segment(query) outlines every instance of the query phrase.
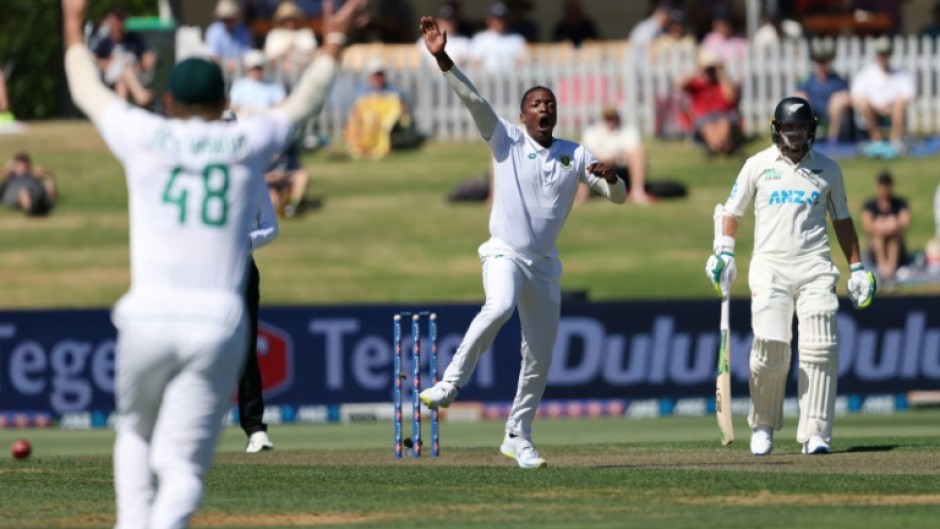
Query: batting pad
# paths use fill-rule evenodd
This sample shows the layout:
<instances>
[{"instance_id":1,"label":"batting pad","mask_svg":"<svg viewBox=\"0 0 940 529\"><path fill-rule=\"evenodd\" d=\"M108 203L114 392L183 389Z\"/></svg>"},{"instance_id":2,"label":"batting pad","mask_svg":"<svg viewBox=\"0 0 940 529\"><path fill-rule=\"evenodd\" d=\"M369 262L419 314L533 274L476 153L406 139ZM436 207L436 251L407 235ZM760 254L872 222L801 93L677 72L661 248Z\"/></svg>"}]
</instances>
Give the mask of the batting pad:
<instances>
[{"instance_id":1,"label":"batting pad","mask_svg":"<svg viewBox=\"0 0 940 529\"><path fill-rule=\"evenodd\" d=\"M750 371L749 382L751 399L748 420L751 429L762 426L778 430L783 427L783 405L786 382L791 356L790 344L786 342L764 339L755 337L750 357Z\"/></svg>"},{"instance_id":2,"label":"batting pad","mask_svg":"<svg viewBox=\"0 0 940 529\"><path fill-rule=\"evenodd\" d=\"M800 319L799 330L799 363L798 388L800 415L797 436L798 442L806 442L814 435L818 435L830 442L837 388L838 362L838 351L835 315L828 312L805 315Z\"/></svg>"}]
</instances>

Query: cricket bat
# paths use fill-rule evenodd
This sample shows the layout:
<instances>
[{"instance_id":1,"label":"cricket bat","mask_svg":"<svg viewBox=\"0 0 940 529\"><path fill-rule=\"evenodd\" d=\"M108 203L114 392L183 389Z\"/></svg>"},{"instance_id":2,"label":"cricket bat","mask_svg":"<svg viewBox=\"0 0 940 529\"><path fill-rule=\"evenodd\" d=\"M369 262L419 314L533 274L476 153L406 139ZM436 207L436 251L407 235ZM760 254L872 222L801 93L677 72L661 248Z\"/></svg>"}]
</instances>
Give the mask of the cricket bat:
<instances>
[{"instance_id":1,"label":"cricket bat","mask_svg":"<svg viewBox=\"0 0 940 529\"><path fill-rule=\"evenodd\" d=\"M716 417L721 434L721 444L725 446L730 445L734 440L731 404L730 355L730 285L721 289L722 296L720 326L720 344L717 359L717 370L715 400ZM723 234L723 205L717 204L714 216L716 238Z\"/></svg>"}]
</instances>

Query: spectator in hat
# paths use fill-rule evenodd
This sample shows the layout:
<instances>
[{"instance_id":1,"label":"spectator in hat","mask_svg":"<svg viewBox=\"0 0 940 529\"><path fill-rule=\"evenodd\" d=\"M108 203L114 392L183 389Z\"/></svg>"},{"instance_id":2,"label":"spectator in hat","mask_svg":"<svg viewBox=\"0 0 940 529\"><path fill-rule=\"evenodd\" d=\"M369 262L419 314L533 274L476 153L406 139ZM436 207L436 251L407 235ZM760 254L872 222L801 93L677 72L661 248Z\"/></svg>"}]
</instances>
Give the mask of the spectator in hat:
<instances>
[{"instance_id":1,"label":"spectator in hat","mask_svg":"<svg viewBox=\"0 0 940 529\"><path fill-rule=\"evenodd\" d=\"M230 73L236 71L243 57L252 47L252 37L250 31L241 20L241 11L238 3L233 0L219 0L214 11L216 20L206 29L205 40L211 56L222 64L223 68Z\"/></svg>"},{"instance_id":2,"label":"spectator in hat","mask_svg":"<svg viewBox=\"0 0 940 529\"><path fill-rule=\"evenodd\" d=\"M469 58L470 44L470 38L459 31L457 13L452 2L441 4L436 20L439 28L447 33L447 41L446 48L449 55L457 65L464 65ZM427 52L423 37L419 37L416 42L419 55L429 67L437 68L437 63L433 56Z\"/></svg>"},{"instance_id":3,"label":"spectator in hat","mask_svg":"<svg viewBox=\"0 0 940 529\"><path fill-rule=\"evenodd\" d=\"M890 62L893 49L891 38L882 36L874 41L875 61L865 67L855 75L851 84L851 97L854 108L864 120L872 144L866 148L866 155L890 158L898 155L902 148L902 142L905 129L907 108L915 96L915 88L913 79L907 72L891 67ZM889 145L885 141L880 126L884 120L890 120Z\"/></svg>"},{"instance_id":4,"label":"spectator in hat","mask_svg":"<svg viewBox=\"0 0 940 529\"><path fill-rule=\"evenodd\" d=\"M778 12L773 12L766 16L763 22L757 29L752 37L752 43L757 48L773 47L778 45L784 41L792 41L801 39L803 36L802 26L797 21L786 18Z\"/></svg>"},{"instance_id":5,"label":"spectator in hat","mask_svg":"<svg viewBox=\"0 0 940 529\"><path fill-rule=\"evenodd\" d=\"M876 176L876 195L865 202L862 218L862 228L868 237L870 257L875 263L880 280L886 282L891 281L900 266L906 264L906 254L905 233L910 224L910 214L906 200L893 194L893 180L889 171L883 171Z\"/></svg>"},{"instance_id":6,"label":"spectator in hat","mask_svg":"<svg viewBox=\"0 0 940 529\"><path fill-rule=\"evenodd\" d=\"M553 31L552 38L552 42L562 42L566 41L571 42L575 47L580 46L585 40L598 40L599 36L598 32L592 20L585 15L581 0L566 0L562 7L562 18L556 25Z\"/></svg>"},{"instance_id":7,"label":"spectator in hat","mask_svg":"<svg viewBox=\"0 0 940 529\"><path fill-rule=\"evenodd\" d=\"M601 114L602 121L585 128L581 142L585 149L598 158L601 163L614 168L615 173L625 182L631 200L639 204L648 204L651 200L645 191L646 155L637 127L624 125L617 109L613 107L606 107ZM582 203L590 196L591 188L582 183L579 187L575 200L576 205Z\"/></svg>"},{"instance_id":8,"label":"spectator in hat","mask_svg":"<svg viewBox=\"0 0 940 529\"><path fill-rule=\"evenodd\" d=\"M286 98L286 92L282 84L265 80L265 69L266 61L265 54L258 50L252 50L245 54L243 62L246 75L236 80L232 85L229 96L230 109L235 113L240 121L262 113L278 104Z\"/></svg>"},{"instance_id":9,"label":"spectator in hat","mask_svg":"<svg viewBox=\"0 0 940 529\"><path fill-rule=\"evenodd\" d=\"M53 174L49 171L32 165L30 156L25 150L15 154L13 158L8 162L3 173L0 177L0 200L9 208L21 211L29 216L40 216L48 214L57 200L57 185Z\"/></svg>"},{"instance_id":10,"label":"spectator in hat","mask_svg":"<svg viewBox=\"0 0 940 529\"><path fill-rule=\"evenodd\" d=\"M487 29L472 36L469 53L471 61L482 67L489 73L503 73L511 71L521 63L526 53L526 41L522 36L509 32L507 19L509 12L508 6L501 2L495 2L490 6L486 20Z\"/></svg>"},{"instance_id":11,"label":"spectator in hat","mask_svg":"<svg viewBox=\"0 0 940 529\"><path fill-rule=\"evenodd\" d=\"M848 82L831 68L831 64L835 56L834 44L830 41L820 41L812 43L810 55L814 65L814 69L806 79L799 84L797 95L809 101L821 124L826 127L826 138L829 143L838 141L843 132L844 126L850 126L852 116L851 112L852 108Z\"/></svg>"},{"instance_id":12,"label":"spectator in hat","mask_svg":"<svg viewBox=\"0 0 940 529\"><path fill-rule=\"evenodd\" d=\"M731 155L739 145L740 133L738 107L740 93L737 84L726 74L721 57L709 49L701 49L698 58L699 72L677 81L677 87L689 96L691 105L694 135L697 141L701 142L711 154Z\"/></svg>"},{"instance_id":13,"label":"spectator in hat","mask_svg":"<svg viewBox=\"0 0 940 529\"><path fill-rule=\"evenodd\" d=\"M359 93L346 124L345 134L350 154L356 158L368 157L375 158L385 157L395 146L412 146L409 141L416 135L405 93L391 84L388 79L385 65L380 57L374 57L366 67L366 85ZM401 143L395 141L399 138L405 138Z\"/></svg>"},{"instance_id":14,"label":"spectator in hat","mask_svg":"<svg viewBox=\"0 0 940 529\"><path fill-rule=\"evenodd\" d=\"M156 62L156 55L148 49L142 37L134 32L127 32L125 28L127 13L123 8L117 7L110 11L104 22L108 32L94 44L93 51L106 84L125 100L130 101L140 106L147 106L153 99L153 93L145 86L151 82Z\"/></svg>"},{"instance_id":15,"label":"spectator in hat","mask_svg":"<svg viewBox=\"0 0 940 529\"><path fill-rule=\"evenodd\" d=\"M288 86L294 85L292 81L306 66L310 62L317 47L316 36L308 26L305 12L293 1L287 0L280 4L274 14L273 18L274 28L266 35L264 47L264 54L267 59L287 81Z\"/></svg>"}]
</instances>

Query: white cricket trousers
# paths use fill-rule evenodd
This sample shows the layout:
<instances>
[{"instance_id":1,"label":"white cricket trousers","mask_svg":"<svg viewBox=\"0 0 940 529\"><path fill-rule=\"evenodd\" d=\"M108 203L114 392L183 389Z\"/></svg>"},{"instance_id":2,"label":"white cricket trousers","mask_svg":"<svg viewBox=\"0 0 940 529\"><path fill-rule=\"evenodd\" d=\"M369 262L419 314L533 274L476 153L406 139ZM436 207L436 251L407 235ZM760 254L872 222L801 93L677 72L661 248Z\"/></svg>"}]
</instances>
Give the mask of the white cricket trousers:
<instances>
[{"instance_id":1,"label":"white cricket trousers","mask_svg":"<svg viewBox=\"0 0 940 529\"><path fill-rule=\"evenodd\" d=\"M506 431L530 437L532 423L545 390L559 323L561 302L560 290L561 264L557 257L544 257L535 260L513 254L499 243L491 240L479 247L483 270L483 283L486 299L481 310L471 323L442 379L459 387L464 385L470 378L481 354L490 348L498 332L509 319L518 305L521 328L521 367L517 390L506 426Z\"/></svg>"},{"instance_id":2,"label":"white cricket trousers","mask_svg":"<svg viewBox=\"0 0 940 529\"><path fill-rule=\"evenodd\" d=\"M786 382L790 371L791 340L794 310L798 320L799 339L798 392L800 411L797 440L804 443L814 434L830 440L834 413L838 368L838 338L836 326L838 303L836 288L840 273L826 254L784 260L755 255L750 265L749 280L752 296L751 306L754 341L749 362L751 403L748 422L752 428L763 426L779 430L783 424L783 405Z\"/></svg>"},{"instance_id":3,"label":"white cricket trousers","mask_svg":"<svg viewBox=\"0 0 940 529\"><path fill-rule=\"evenodd\" d=\"M236 296L218 306L220 300L201 305L216 312L192 312L187 310L201 303L178 303L179 313L159 315L142 310L141 301L124 304L137 307L115 308L114 321L118 329L115 394L118 414L114 455L114 473L117 508L116 529L181 529L187 527L203 496L203 477L212 458L218 434L246 355L248 329L243 298Z\"/></svg>"}]
</instances>

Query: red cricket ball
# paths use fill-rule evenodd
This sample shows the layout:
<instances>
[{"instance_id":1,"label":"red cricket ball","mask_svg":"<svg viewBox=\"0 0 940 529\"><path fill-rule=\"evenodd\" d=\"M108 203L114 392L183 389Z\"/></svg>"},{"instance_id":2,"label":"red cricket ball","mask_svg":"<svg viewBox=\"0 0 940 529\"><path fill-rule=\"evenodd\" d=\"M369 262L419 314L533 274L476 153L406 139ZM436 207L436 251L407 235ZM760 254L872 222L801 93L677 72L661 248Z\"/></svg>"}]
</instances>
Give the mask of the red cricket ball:
<instances>
[{"instance_id":1,"label":"red cricket ball","mask_svg":"<svg viewBox=\"0 0 940 529\"><path fill-rule=\"evenodd\" d=\"M17 439L12 443L11 448L11 453L14 458L21 459L28 457L31 453L32 448L29 442L25 439Z\"/></svg>"}]
</instances>

